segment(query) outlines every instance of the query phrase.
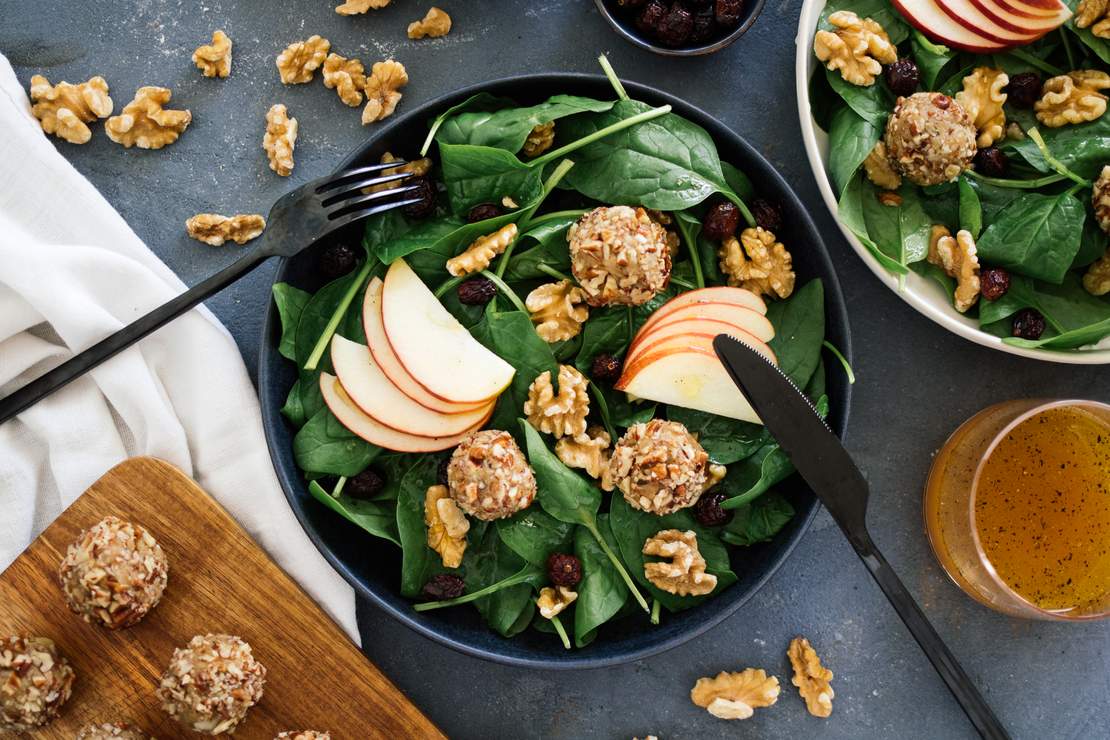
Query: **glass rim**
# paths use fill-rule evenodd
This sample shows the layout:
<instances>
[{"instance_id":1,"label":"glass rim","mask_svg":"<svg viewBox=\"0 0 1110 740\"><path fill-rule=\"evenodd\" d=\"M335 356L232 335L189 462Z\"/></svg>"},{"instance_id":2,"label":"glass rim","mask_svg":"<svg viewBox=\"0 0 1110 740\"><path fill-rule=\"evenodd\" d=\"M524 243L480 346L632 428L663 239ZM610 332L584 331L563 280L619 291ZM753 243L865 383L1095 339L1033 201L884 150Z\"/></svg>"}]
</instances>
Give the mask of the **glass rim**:
<instances>
[{"instance_id":1,"label":"glass rim","mask_svg":"<svg viewBox=\"0 0 1110 740\"><path fill-rule=\"evenodd\" d=\"M1021 413L1008 423L991 438L976 466L971 482L968 515L970 522L970 533L976 556L990 580L1003 592L1026 608L1048 619L1074 621L1097 620L1110 616L1110 603L1104 610L1088 614L1072 615L1065 612L1046 609L1035 604L1011 588L998 574L995 567L983 548L975 518L975 505L978 494L980 479L985 465L1001 441L1011 432L1023 423L1040 414L1052 409L1071 406L1086 407L1096 407L1110 414L1110 404L1084 399L1060 399L1042 401Z\"/></svg>"}]
</instances>

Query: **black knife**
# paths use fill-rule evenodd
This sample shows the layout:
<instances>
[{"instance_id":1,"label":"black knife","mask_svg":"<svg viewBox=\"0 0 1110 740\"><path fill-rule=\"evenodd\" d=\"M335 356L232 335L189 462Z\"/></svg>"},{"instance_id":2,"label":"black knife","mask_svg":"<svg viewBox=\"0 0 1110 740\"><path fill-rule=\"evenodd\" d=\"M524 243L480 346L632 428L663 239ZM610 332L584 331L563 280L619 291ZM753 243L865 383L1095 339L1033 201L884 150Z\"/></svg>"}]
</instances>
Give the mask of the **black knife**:
<instances>
[{"instance_id":1,"label":"black knife","mask_svg":"<svg viewBox=\"0 0 1110 740\"><path fill-rule=\"evenodd\" d=\"M839 440L819 415L811 402L792 381L762 355L741 341L722 334L713 339L714 348L729 374L800 474L835 520L869 571L982 737L999 740L1011 737L872 540L866 525L866 509L869 493L868 484Z\"/></svg>"}]
</instances>

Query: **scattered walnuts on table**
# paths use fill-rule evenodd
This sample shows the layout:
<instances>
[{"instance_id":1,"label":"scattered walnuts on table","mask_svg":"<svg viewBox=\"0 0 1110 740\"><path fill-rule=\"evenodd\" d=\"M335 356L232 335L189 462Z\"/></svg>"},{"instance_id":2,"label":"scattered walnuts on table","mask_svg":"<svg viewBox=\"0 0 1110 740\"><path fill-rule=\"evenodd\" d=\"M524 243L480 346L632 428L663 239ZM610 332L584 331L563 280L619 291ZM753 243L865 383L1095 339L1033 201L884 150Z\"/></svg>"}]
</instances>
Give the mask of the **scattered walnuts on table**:
<instances>
[{"instance_id":1,"label":"scattered walnuts on table","mask_svg":"<svg viewBox=\"0 0 1110 740\"><path fill-rule=\"evenodd\" d=\"M899 173L893 168L887 155L885 144L880 140L864 160L863 165L866 176L875 185L885 190L894 191L901 187L902 179Z\"/></svg>"},{"instance_id":2,"label":"scattered walnuts on table","mask_svg":"<svg viewBox=\"0 0 1110 740\"><path fill-rule=\"evenodd\" d=\"M555 124L553 121L536 125L529 133L523 145L522 151L525 157L532 158L536 157L550 149L554 142L555 138Z\"/></svg>"},{"instance_id":3,"label":"scattered walnuts on table","mask_svg":"<svg viewBox=\"0 0 1110 740\"><path fill-rule=\"evenodd\" d=\"M437 7L432 6L421 20L410 23L407 29L408 39L415 39L442 37L450 32L452 25L452 20L449 14Z\"/></svg>"},{"instance_id":4,"label":"scattered walnuts on table","mask_svg":"<svg viewBox=\"0 0 1110 740\"><path fill-rule=\"evenodd\" d=\"M348 59L335 53L329 53L323 64L323 80L326 87L330 89L336 89L341 101L352 108L361 105L363 98L362 91L366 83L365 68L359 59Z\"/></svg>"},{"instance_id":5,"label":"scattered walnuts on table","mask_svg":"<svg viewBox=\"0 0 1110 740\"><path fill-rule=\"evenodd\" d=\"M221 246L227 241L233 241L238 244L243 244L261 235L266 227L265 218L259 214L238 214L230 217L211 213L201 213L186 220L186 233L192 238L213 246Z\"/></svg>"},{"instance_id":6,"label":"scattered walnuts on table","mask_svg":"<svg viewBox=\"0 0 1110 740\"><path fill-rule=\"evenodd\" d=\"M760 295L787 298L794 292L795 274L792 268L792 257L783 244L777 241L775 234L760 227L754 227L743 230L738 241L735 237L724 240L718 250L721 270L727 275L729 285L743 288Z\"/></svg>"},{"instance_id":7,"label":"scattered walnuts on table","mask_svg":"<svg viewBox=\"0 0 1110 740\"><path fill-rule=\"evenodd\" d=\"M1110 87L1110 75L1100 70L1079 70L1050 78L1044 82L1040 99L1034 105L1037 119L1048 127L1061 127L1068 124L1077 124L1096 120L1105 113L1107 106L1107 96L1100 91Z\"/></svg>"},{"instance_id":8,"label":"scattered walnuts on table","mask_svg":"<svg viewBox=\"0 0 1110 740\"><path fill-rule=\"evenodd\" d=\"M1003 70L986 67L977 67L962 80L963 89L955 95L955 100L962 106L977 130L977 146L981 148L990 147L1004 136L1006 117L1003 106L1007 99L1006 87L1009 83L1009 77Z\"/></svg>"},{"instance_id":9,"label":"scattered walnuts on table","mask_svg":"<svg viewBox=\"0 0 1110 740\"><path fill-rule=\"evenodd\" d=\"M899 99L887 123L883 140L891 165L904 177L921 186L930 186L954 180L969 167L976 152L977 131L970 117L957 101L941 93L923 92Z\"/></svg>"},{"instance_id":10,"label":"scattered walnuts on table","mask_svg":"<svg viewBox=\"0 0 1110 740\"><path fill-rule=\"evenodd\" d=\"M274 104L265 115L267 124L262 146L267 153L271 169L280 176L288 176L292 173L294 166L293 154L298 133L298 123L296 118L289 118L285 104Z\"/></svg>"},{"instance_id":11,"label":"scattered walnuts on table","mask_svg":"<svg viewBox=\"0 0 1110 740\"><path fill-rule=\"evenodd\" d=\"M536 328L537 333L545 342L552 343L566 340L578 335L589 314L585 291L567 279L539 286L530 292L525 300L525 305Z\"/></svg>"},{"instance_id":12,"label":"scattered walnuts on table","mask_svg":"<svg viewBox=\"0 0 1110 740\"><path fill-rule=\"evenodd\" d=\"M567 467L584 470L593 479L601 479L608 466L611 440L609 435L602 427L587 427L585 435L578 437L565 436L555 443L555 454Z\"/></svg>"},{"instance_id":13,"label":"scattered walnuts on table","mask_svg":"<svg viewBox=\"0 0 1110 740\"><path fill-rule=\"evenodd\" d=\"M527 399L522 408L529 423L541 432L552 434L556 438L570 437L576 439L584 438L587 427L586 417L589 411L588 381L577 369L570 365L560 364L558 374L558 393L554 387L550 370L543 372L529 386Z\"/></svg>"},{"instance_id":14,"label":"scattered walnuts on table","mask_svg":"<svg viewBox=\"0 0 1110 740\"><path fill-rule=\"evenodd\" d=\"M84 82L75 85L64 81L52 86L43 75L33 75L30 81L30 98L32 102L32 113L47 134L53 134L70 143L77 144L87 143L91 137L91 131L86 124L97 119L109 116L113 108L113 100L108 96L109 86L103 77L95 76Z\"/></svg>"},{"instance_id":15,"label":"scattered walnuts on table","mask_svg":"<svg viewBox=\"0 0 1110 740\"><path fill-rule=\"evenodd\" d=\"M681 423L656 419L632 425L614 447L609 464L602 479L602 487L608 491L619 489L632 507L657 515L665 515L693 505L706 488L709 480L709 462L708 455L692 434Z\"/></svg>"},{"instance_id":16,"label":"scattered walnuts on table","mask_svg":"<svg viewBox=\"0 0 1110 740\"><path fill-rule=\"evenodd\" d=\"M717 585L717 576L706 572L706 561L699 551L696 532L670 529L660 531L645 541L642 550L643 554L669 559L664 561L644 563L644 575L650 582L663 591L681 596L699 596L711 593Z\"/></svg>"},{"instance_id":17,"label":"scattered walnuts on table","mask_svg":"<svg viewBox=\"0 0 1110 740\"><path fill-rule=\"evenodd\" d=\"M293 42L288 46L276 57L275 61L282 83L289 85L309 83L313 78L315 71L321 67L330 49L330 42L318 35L314 35L303 41Z\"/></svg>"},{"instance_id":18,"label":"scattered walnuts on table","mask_svg":"<svg viewBox=\"0 0 1110 740\"><path fill-rule=\"evenodd\" d=\"M370 75L367 79L365 90L367 101L361 120L364 125L381 120L393 114L402 96L399 89L405 86L409 80L405 67L399 62L392 60L386 60L374 64Z\"/></svg>"},{"instance_id":19,"label":"scattered walnuts on table","mask_svg":"<svg viewBox=\"0 0 1110 740\"><path fill-rule=\"evenodd\" d=\"M814 52L818 59L826 64L828 70L839 71L844 80L856 86L871 86L881 72L883 64L891 64L897 60L897 50L880 24L870 18L860 18L852 11L836 11L827 18L836 31L818 30L814 40Z\"/></svg>"},{"instance_id":20,"label":"scattered walnuts on table","mask_svg":"<svg viewBox=\"0 0 1110 740\"><path fill-rule=\"evenodd\" d=\"M159 149L175 142L186 129L191 121L190 110L173 110L162 107L171 100L172 92L167 88L147 86L138 89L135 98L124 107L119 115L113 116L105 122L105 130L111 140L128 148L135 146L144 149Z\"/></svg>"},{"instance_id":21,"label":"scattered walnuts on table","mask_svg":"<svg viewBox=\"0 0 1110 740\"><path fill-rule=\"evenodd\" d=\"M799 693L806 703L807 709L811 715L824 718L831 715L834 692L830 684L833 677L833 672L822 666L820 659L806 638L799 636L793 639L789 645L787 655L794 671L792 682L798 689Z\"/></svg>"},{"instance_id":22,"label":"scattered walnuts on table","mask_svg":"<svg viewBox=\"0 0 1110 740\"><path fill-rule=\"evenodd\" d=\"M961 313L968 311L976 302L980 293L980 269L975 241L970 232L963 230L958 231L954 239L948 229L940 224L932 227L927 261L943 269L946 274L958 281L954 296L954 306Z\"/></svg>"},{"instance_id":23,"label":"scattered walnuts on table","mask_svg":"<svg viewBox=\"0 0 1110 740\"><path fill-rule=\"evenodd\" d=\"M748 668L741 672L722 672L713 678L699 678L691 692L691 699L695 705L705 708L714 716L723 719L746 719L752 716L755 708L767 707L776 703L780 690L778 679L773 676L768 676L764 670Z\"/></svg>"},{"instance_id":24,"label":"scattered walnuts on table","mask_svg":"<svg viewBox=\"0 0 1110 740\"><path fill-rule=\"evenodd\" d=\"M1110 0L1079 0L1074 21L1076 28L1090 28L1094 36L1102 38L1110 38L1110 18L1107 17L1110 10Z\"/></svg>"},{"instance_id":25,"label":"scattered walnuts on table","mask_svg":"<svg viewBox=\"0 0 1110 740\"><path fill-rule=\"evenodd\" d=\"M48 638L29 636L0 636L0 732L29 732L44 726L53 720L71 695L75 674L67 659L61 655L54 642Z\"/></svg>"},{"instance_id":26,"label":"scattered walnuts on table","mask_svg":"<svg viewBox=\"0 0 1110 740\"><path fill-rule=\"evenodd\" d=\"M626 206L611 206L595 208L569 227L567 233L573 275L585 292L590 306L616 305L641 305L652 299L657 292L665 288L670 278L671 260L665 229L650 217L645 209Z\"/></svg>"},{"instance_id":27,"label":"scattered walnuts on table","mask_svg":"<svg viewBox=\"0 0 1110 740\"><path fill-rule=\"evenodd\" d=\"M546 587L541 589L536 603L542 617L550 620L557 616L575 601L579 595L573 589L564 586Z\"/></svg>"},{"instance_id":28,"label":"scattered walnuts on table","mask_svg":"<svg viewBox=\"0 0 1110 740\"><path fill-rule=\"evenodd\" d=\"M447 260L446 269L453 276L460 277L486 269L490 264L494 257L500 254L516 239L518 231L516 224L511 223L503 226L496 231L478 238L463 252Z\"/></svg>"},{"instance_id":29,"label":"scattered walnuts on table","mask_svg":"<svg viewBox=\"0 0 1110 740\"><path fill-rule=\"evenodd\" d=\"M335 8L335 12L341 15L350 15L363 14L372 9L380 9L389 5L392 0L346 0L343 4Z\"/></svg>"},{"instance_id":30,"label":"scattered walnuts on table","mask_svg":"<svg viewBox=\"0 0 1110 740\"><path fill-rule=\"evenodd\" d=\"M424 518L427 529L427 546L440 555L444 567L456 568L461 565L467 545L466 535L470 527L469 522L457 504L450 496L447 486L437 484L429 487L425 494Z\"/></svg>"},{"instance_id":31,"label":"scattered walnuts on table","mask_svg":"<svg viewBox=\"0 0 1110 740\"><path fill-rule=\"evenodd\" d=\"M232 41L221 29L213 32L211 43L199 46L192 55L192 60L205 77L213 78L214 77L225 78L229 76L232 60Z\"/></svg>"},{"instance_id":32,"label":"scattered walnuts on table","mask_svg":"<svg viewBox=\"0 0 1110 740\"><path fill-rule=\"evenodd\" d=\"M483 521L491 521L509 516L528 507L535 498L536 490L535 476L524 455L510 434L504 431L491 429L473 433L457 446L450 459L447 470L448 484L450 495L464 512Z\"/></svg>"}]
</instances>

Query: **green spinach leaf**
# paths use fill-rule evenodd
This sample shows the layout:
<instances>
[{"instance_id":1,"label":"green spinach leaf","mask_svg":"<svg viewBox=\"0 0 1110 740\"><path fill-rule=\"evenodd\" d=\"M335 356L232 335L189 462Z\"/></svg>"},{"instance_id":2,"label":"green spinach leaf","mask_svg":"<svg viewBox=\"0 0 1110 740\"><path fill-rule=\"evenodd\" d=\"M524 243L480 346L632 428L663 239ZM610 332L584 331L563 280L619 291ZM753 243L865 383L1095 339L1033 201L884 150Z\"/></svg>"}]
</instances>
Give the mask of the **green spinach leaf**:
<instances>
[{"instance_id":1,"label":"green spinach leaf","mask_svg":"<svg viewBox=\"0 0 1110 740\"><path fill-rule=\"evenodd\" d=\"M478 341L513 365L516 372L510 385L502 394L487 427L508 430L521 441L519 429L516 421L527 398L529 386L543 372L550 371L553 379L558 377L558 366L550 346L537 335L528 314L518 311L499 311L487 310L484 317L472 330L472 334Z\"/></svg>"},{"instance_id":2,"label":"green spinach leaf","mask_svg":"<svg viewBox=\"0 0 1110 740\"><path fill-rule=\"evenodd\" d=\"M502 541L515 553L529 563L541 568L545 568L547 559L553 552L569 552L574 534L574 525L556 519L541 508L531 507L507 519L498 520L495 526Z\"/></svg>"},{"instance_id":3,"label":"green spinach leaf","mask_svg":"<svg viewBox=\"0 0 1110 740\"><path fill-rule=\"evenodd\" d=\"M779 368L801 389L805 386L820 362L822 344L825 332L824 289L820 279L814 279L795 291L791 297L785 300L772 302L768 307L767 316L775 330L775 336L769 344L777 359Z\"/></svg>"},{"instance_id":4,"label":"green spinach leaf","mask_svg":"<svg viewBox=\"0 0 1110 740\"><path fill-rule=\"evenodd\" d=\"M293 441L293 453L298 466L306 472L351 477L361 472L380 454L381 448L364 441L345 428L327 408L320 408L296 434Z\"/></svg>"},{"instance_id":5,"label":"green spinach leaf","mask_svg":"<svg viewBox=\"0 0 1110 740\"><path fill-rule=\"evenodd\" d=\"M621 579L620 575L591 534L585 528L576 527L574 531L574 552L582 564L583 577L577 589L578 598L575 604L574 619L575 645L580 648L592 642L600 626L620 613L629 598L628 591ZM612 551L619 551L619 547L611 531L608 514L598 515L598 528Z\"/></svg>"},{"instance_id":6,"label":"green spinach leaf","mask_svg":"<svg viewBox=\"0 0 1110 740\"><path fill-rule=\"evenodd\" d=\"M518 249L531 242L535 242L534 246L518 252L513 256L505 273L505 279L511 281L539 279L550 279L550 275L539 268L543 266L565 274L570 271L570 255L566 235L567 228L578 219L579 215L575 214L558 219L546 221L522 234L518 241Z\"/></svg>"},{"instance_id":7,"label":"green spinach leaf","mask_svg":"<svg viewBox=\"0 0 1110 740\"><path fill-rule=\"evenodd\" d=\"M484 203L501 203L503 198L508 197L519 204L535 203L542 195L542 168L529 166L523 163L512 153L502 149L462 144L441 144L440 149L443 176L453 214L463 217L473 206Z\"/></svg>"},{"instance_id":8,"label":"green spinach leaf","mask_svg":"<svg viewBox=\"0 0 1110 740\"><path fill-rule=\"evenodd\" d=\"M474 600L475 605L489 626L504 636L510 637L524 630L531 621L535 608L532 596L534 587L543 582L543 570L526 562L510 549L499 536L496 527L485 528L484 535L477 543L468 544L468 549L464 557L465 579L468 595L490 590L490 594Z\"/></svg>"},{"instance_id":9,"label":"green spinach leaf","mask_svg":"<svg viewBox=\"0 0 1110 740\"><path fill-rule=\"evenodd\" d=\"M933 42L915 29L912 33L911 40L911 47L914 59L921 73L921 84L924 90L933 90L940 74L951 61L956 58L956 53L947 47Z\"/></svg>"},{"instance_id":10,"label":"green spinach leaf","mask_svg":"<svg viewBox=\"0 0 1110 740\"><path fill-rule=\"evenodd\" d=\"M528 107L513 107L492 111L463 112L445 119L436 136L436 140L442 144L468 144L499 148L515 153L519 152L532 129L539 125L584 112L604 112L612 108L615 101L604 101L572 95L555 95L543 103Z\"/></svg>"},{"instance_id":11,"label":"green spinach leaf","mask_svg":"<svg viewBox=\"0 0 1110 740\"><path fill-rule=\"evenodd\" d=\"M308 490L312 497L333 511L375 537L385 539L399 546L401 545L396 525L396 503L389 501L369 501L353 498L341 494L337 499L325 491L318 481L311 481L308 486Z\"/></svg>"},{"instance_id":12,"label":"green spinach leaf","mask_svg":"<svg viewBox=\"0 0 1110 740\"><path fill-rule=\"evenodd\" d=\"M402 549L401 594L414 599L431 576L444 570L440 556L427 546L427 530L424 518L424 505L427 488L435 483L438 463L432 455L415 455L410 457L407 467L402 468L397 491L396 524Z\"/></svg>"},{"instance_id":13,"label":"green spinach leaf","mask_svg":"<svg viewBox=\"0 0 1110 740\"><path fill-rule=\"evenodd\" d=\"M278 283L273 286L273 296L282 326L282 332L278 348L279 353L288 360L296 361L296 335L299 322L302 313L312 295L285 283Z\"/></svg>"},{"instance_id":14,"label":"green spinach leaf","mask_svg":"<svg viewBox=\"0 0 1110 740\"><path fill-rule=\"evenodd\" d=\"M983 224L983 211L978 194L966 176L961 176L958 182L959 202L959 222L960 228L969 232L975 240L979 239Z\"/></svg>"},{"instance_id":15,"label":"green spinach leaf","mask_svg":"<svg viewBox=\"0 0 1110 740\"><path fill-rule=\"evenodd\" d=\"M1079 250L1086 212L1082 203L1070 193L1064 192L1057 195L1030 193L1023 195L999 212L995 220L988 225L977 244L980 261L1010 269L1011 271L1057 284L1061 283Z\"/></svg>"},{"instance_id":16,"label":"green spinach leaf","mask_svg":"<svg viewBox=\"0 0 1110 740\"><path fill-rule=\"evenodd\" d=\"M833 90L839 94L854 112L880 130L884 128L895 103L894 98L881 79L869 86L858 86L845 81L839 72L825 69L828 81Z\"/></svg>"},{"instance_id":17,"label":"green spinach leaf","mask_svg":"<svg viewBox=\"0 0 1110 740\"><path fill-rule=\"evenodd\" d=\"M872 191L864 189L869 184L865 179L861 170L857 170L849 180L840 197L838 204L838 215L841 223L853 233L876 260L887 270L896 274L905 274L909 271L906 266L884 253L870 236L868 232L867 220L864 214L864 199L872 195Z\"/></svg>"},{"instance_id":18,"label":"green spinach leaf","mask_svg":"<svg viewBox=\"0 0 1110 740\"><path fill-rule=\"evenodd\" d=\"M843 193L849 182L881 138L883 130L881 126L855 112L851 107L843 106L836 110L832 116L829 129L829 146L828 169L838 193Z\"/></svg>"},{"instance_id":19,"label":"green spinach leaf","mask_svg":"<svg viewBox=\"0 0 1110 740\"><path fill-rule=\"evenodd\" d=\"M721 533L721 538L727 543L739 546L748 546L772 539L790 520L795 512L790 503L778 493L772 492L737 510L734 517Z\"/></svg>"}]
</instances>

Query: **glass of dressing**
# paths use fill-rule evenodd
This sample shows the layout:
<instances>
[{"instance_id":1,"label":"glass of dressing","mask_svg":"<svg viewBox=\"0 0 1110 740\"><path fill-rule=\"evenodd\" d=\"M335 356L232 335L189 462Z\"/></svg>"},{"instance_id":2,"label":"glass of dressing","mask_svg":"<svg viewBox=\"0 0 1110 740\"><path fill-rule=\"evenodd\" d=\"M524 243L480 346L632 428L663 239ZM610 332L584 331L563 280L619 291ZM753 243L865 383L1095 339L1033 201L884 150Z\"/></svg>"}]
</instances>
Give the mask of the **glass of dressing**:
<instances>
[{"instance_id":1,"label":"glass of dressing","mask_svg":"<svg viewBox=\"0 0 1110 740\"><path fill-rule=\"evenodd\" d=\"M1012 616L1052 620L1089 620L1110 617L1110 406L1098 402L1074 400L1018 400L998 404L981 411L957 429L938 452L928 477L924 497L924 518L928 537L941 566L960 588L984 605Z\"/></svg>"}]
</instances>

